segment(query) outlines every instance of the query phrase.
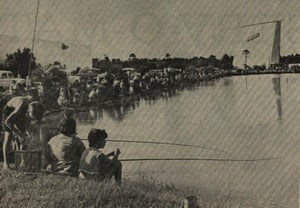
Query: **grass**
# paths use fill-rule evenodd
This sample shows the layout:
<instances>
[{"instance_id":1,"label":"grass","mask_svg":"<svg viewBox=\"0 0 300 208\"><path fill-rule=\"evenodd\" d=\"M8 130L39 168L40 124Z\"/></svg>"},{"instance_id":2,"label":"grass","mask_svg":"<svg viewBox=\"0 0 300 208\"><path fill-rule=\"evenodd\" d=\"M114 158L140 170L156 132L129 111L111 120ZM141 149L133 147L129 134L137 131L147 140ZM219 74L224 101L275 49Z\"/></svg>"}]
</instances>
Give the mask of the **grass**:
<instances>
[{"instance_id":1,"label":"grass","mask_svg":"<svg viewBox=\"0 0 300 208\"><path fill-rule=\"evenodd\" d=\"M82 207L164 207L180 207L184 192L180 193L171 185L160 185L148 180L138 182L130 181L124 181L121 186L116 185L113 181L109 182L99 182L79 179L70 177L55 175L44 174L30 175L11 171L7 172L3 172L1 176L0 195L1 199L0 203L0 207L62 207L66 208L71 207L77 208Z\"/></svg>"},{"instance_id":2,"label":"grass","mask_svg":"<svg viewBox=\"0 0 300 208\"><path fill-rule=\"evenodd\" d=\"M21 208L25 207L38 208L48 207L59 208L73 208L96 207L119 208L140 208L147 207L156 208L160 207L165 208L178 208L182 206L182 201L186 196L195 195L200 196L199 205L203 208L222 208L228 207L228 198L222 195L210 194L204 191L180 187L177 188L173 185L160 183L153 179L144 177L138 181L124 180L121 186L116 185L113 181L105 182L101 182L79 179L71 177L42 173L36 174L30 174L20 173L12 170L1 173L0 184L0 207L10 208ZM251 207L255 207L253 203L246 199L237 199L231 198L232 207L249 207L249 202Z\"/></svg>"}]
</instances>

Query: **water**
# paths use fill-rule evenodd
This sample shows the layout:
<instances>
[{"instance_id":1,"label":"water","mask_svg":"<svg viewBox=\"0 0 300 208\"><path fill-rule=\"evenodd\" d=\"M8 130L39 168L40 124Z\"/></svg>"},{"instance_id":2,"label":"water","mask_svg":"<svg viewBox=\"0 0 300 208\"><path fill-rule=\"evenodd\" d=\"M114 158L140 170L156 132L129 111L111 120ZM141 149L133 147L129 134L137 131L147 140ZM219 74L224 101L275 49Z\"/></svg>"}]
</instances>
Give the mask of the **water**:
<instances>
[{"instance_id":1,"label":"water","mask_svg":"<svg viewBox=\"0 0 300 208\"><path fill-rule=\"evenodd\" d=\"M153 161L123 162L125 177L137 178L146 175L163 182L190 186L203 187L225 195L229 193L256 197L269 201L276 200L277 206L286 207L298 207L298 199L299 135L300 76L296 74L287 74L283 75L268 75L231 77L208 82L197 86L171 93L163 93L159 95L140 98L126 99L114 105L100 108L91 108L86 111L78 112L74 115L78 124L78 136L85 139L90 128L105 128L109 135L109 139L138 140L192 144L226 151L226 153L191 147L164 145L107 142L107 152L119 147L122 153L119 159L138 158L220 158L247 159L279 157L270 161L248 162L179 161Z\"/></svg>"}]
</instances>

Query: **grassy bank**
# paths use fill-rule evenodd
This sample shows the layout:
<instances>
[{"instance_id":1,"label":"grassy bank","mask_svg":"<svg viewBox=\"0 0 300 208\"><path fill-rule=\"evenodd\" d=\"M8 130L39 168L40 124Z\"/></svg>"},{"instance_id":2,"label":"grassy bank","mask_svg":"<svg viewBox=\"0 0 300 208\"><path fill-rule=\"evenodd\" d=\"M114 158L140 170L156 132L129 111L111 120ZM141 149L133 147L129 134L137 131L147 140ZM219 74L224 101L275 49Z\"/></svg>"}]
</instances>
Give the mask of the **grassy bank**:
<instances>
[{"instance_id":1,"label":"grassy bank","mask_svg":"<svg viewBox=\"0 0 300 208\"><path fill-rule=\"evenodd\" d=\"M75 207L179 207L182 199L186 193L184 191L180 191L169 185L164 185L156 184L152 181L148 180L137 182L124 180L123 184L120 187L113 182L100 183L94 181L82 180L75 178L56 175L41 174L35 175L28 175L12 171L1 173L0 207L40 207L63 207L68 208Z\"/></svg>"},{"instance_id":2,"label":"grassy bank","mask_svg":"<svg viewBox=\"0 0 300 208\"><path fill-rule=\"evenodd\" d=\"M182 201L186 196L195 195L200 197L198 201L201 208L224 208L229 206L242 208L245 207L257 207L257 202L248 199L231 196L230 204L227 196L219 195L215 193L210 193L203 190L198 190L180 187L175 187L171 184L165 184L159 183L152 179L142 179L138 181L134 181L124 180L121 186L116 185L113 181L104 183L79 179L70 177L48 174L30 174L18 173L15 171L6 171L1 173L0 186L0 208L17 208L28 207L32 208L55 207L64 208L103 207L122 208L120 207L137 208L149 207L156 208L160 207L165 208L178 208L182 206Z\"/></svg>"}]
</instances>

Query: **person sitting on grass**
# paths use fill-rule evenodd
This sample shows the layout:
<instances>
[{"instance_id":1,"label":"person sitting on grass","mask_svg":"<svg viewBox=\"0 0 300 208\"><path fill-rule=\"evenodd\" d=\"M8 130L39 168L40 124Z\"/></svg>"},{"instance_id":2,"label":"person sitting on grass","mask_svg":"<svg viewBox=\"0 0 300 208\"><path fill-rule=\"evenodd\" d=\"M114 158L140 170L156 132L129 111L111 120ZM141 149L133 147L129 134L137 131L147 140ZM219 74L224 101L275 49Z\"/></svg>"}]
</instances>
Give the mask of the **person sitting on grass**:
<instances>
[{"instance_id":1,"label":"person sitting on grass","mask_svg":"<svg viewBox=\"0 0 300 208\"><path fill-rule=\"evenodd\" d=\"M29 141L31 137L28 131L28 127L31 120L41 121L43 116L44 110L43 106L37 101L33 101L32 96L27 95L25 96L17 96L10 99L3 108L2 119L2 129L4 133L3 147L3 158L4 162L3 165L3 169L8 169L9 167L7 159L8 155L8 147L10 146L10 142L13 141L17 144L15 149L21 150L26 149L26 145Z\"/></svg>"},{"instance_id":2,"label":"person sitting on grass","mask_svg":"<svg viewBox=\"0 0 300 208\"><path fill-rule=\"evenodd\" d=\"M65 117L60 125L59 132L56 136L52 137L49 141L46 148L45 159L46 159L47 171L56 172L65 175L74 176L78 176L78 170L80 158L82 153L85 149L83 142L76 136L76 122L73 118L69 117Z\"/></svg>"},{"instance_id":3,"label":"person sitting on grass","mask_svg":"<svg viewBox=\"0 0 300 208\"><path fill-rule=\"evenodd\" d=\"M89 147L83 153L80 160L79 173L79 177L85 179L94 179L102 181L105 180L110 180L114 176L117 183L121 184L122 170L122 165L118 158L121 153L119 149L114 152L108 154L104 154L99 148L104 148L106 143L107 134L105 130L97 129L93 129L89 132L88 137Z\"/></svg>"}]
</instances>

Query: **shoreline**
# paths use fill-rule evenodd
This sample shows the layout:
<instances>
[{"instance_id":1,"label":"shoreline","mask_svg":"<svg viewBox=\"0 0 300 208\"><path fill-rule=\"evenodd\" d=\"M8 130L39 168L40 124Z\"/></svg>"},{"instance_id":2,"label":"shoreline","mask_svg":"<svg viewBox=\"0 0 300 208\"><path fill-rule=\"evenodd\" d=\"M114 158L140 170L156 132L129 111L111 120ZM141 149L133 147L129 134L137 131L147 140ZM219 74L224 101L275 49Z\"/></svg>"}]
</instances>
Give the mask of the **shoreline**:
<instances>
[{"instance_id":1,"label":"shoreline","mask_svg":"<svg viewBox=\"0 0 300 208\"><path fill-rule=\"evenodd\" d=\"M216 207L226 207L229 203L233 207L245 208L250 206L254 208L259 208L263 205L268 208L283 207L285 206L279 202L245 194L232 192L224 194L211 190L206 187L191 187L161 182L151 178L144 177L134 180L125 178L121 186L117 186L113 181L109 182L97 182L89 180L84 180L72 177L44 173L30 174L10 170L1 172L0 199L0 207L31 207L35 208L46 207L63 207L67 208L80 207L134 207L138 208L147 207L158 207L165 208L170 207L174 208L181 207L184 199L193 196L197 196L197 204L201 207L211 208Z\"/></svg>"},{"instance_id":2,"label":"shoreline","mask_svg":"<svg viewBox=\"0 0 300 208\"><path fill-rule=\"evenodd\" d=\"M154 90L146 90L139 92L138 92L131 94L127 94L116 97L105 99L97 102L85 102L81 104L69 104L62 106L61 107L57 106L51 110L49 110L51 114L51 112L59 112L65 110L69 110L84 111L91 108L100 106L103 107L108 107L115 104L115 103L124 101L125 100L129 100L145 96L149 96L154 95L160 93L170 92L174 92L177 90L181 90L186 87L193 86L208 81L224 78L228 77L243 76L259 75L280 74L300 74L300 72L274 71L267 71L265 72L232 72L226 73L219 75L215 75L209 76L202 78L193 80L183 81L176 87L163 88ZM49 113L48 111L47 114Z\"/></svg>"}]
</instances>

